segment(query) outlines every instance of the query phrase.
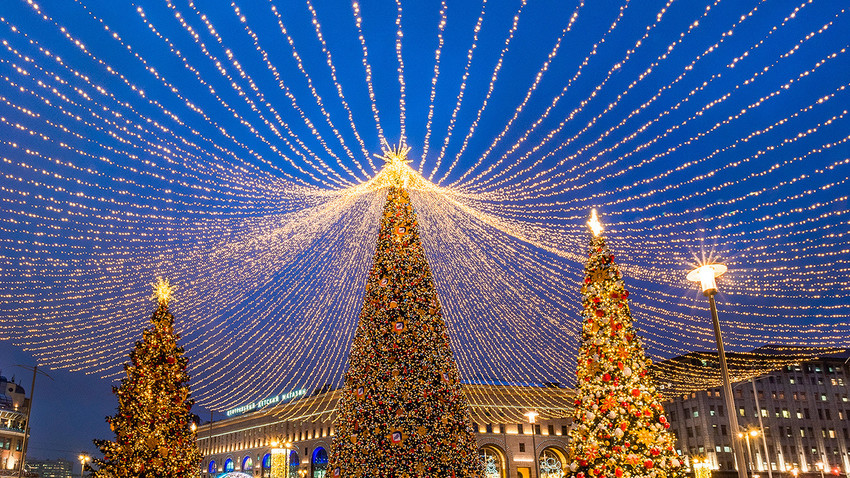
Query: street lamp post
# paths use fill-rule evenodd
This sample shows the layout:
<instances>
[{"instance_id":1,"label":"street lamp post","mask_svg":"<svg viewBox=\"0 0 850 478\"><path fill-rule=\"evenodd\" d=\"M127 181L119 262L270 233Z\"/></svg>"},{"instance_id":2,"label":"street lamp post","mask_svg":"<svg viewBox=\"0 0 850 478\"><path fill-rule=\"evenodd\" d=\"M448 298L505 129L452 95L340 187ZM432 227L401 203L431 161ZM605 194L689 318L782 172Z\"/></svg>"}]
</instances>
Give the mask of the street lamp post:
<instances>
[{"instance_id":1,"label":"street lamp post","mask_svg":"<svg viewBox=\"0 0 850 478\"><path fill-rule=\"evenodd\" d=\"M748 463L748 467L751 473L755 471L755 466L754 462L753 455L750 443L750 437L756 438L760 433L756 430L744 430L743 432L739 432L738 435L739 438L744 438L746 442L747 448Z\"/></svg>"},{"instance_id":2,"label":"street lamp post","mask_svg":"<svg viewBox=\"0 0 850 478\"><path fill-rule=\"evenodd\" d=\"M821 478L825 478L824 475L824 470L825 466L823 462L819 462L815 464L817 468L820 472L821 476Z\"/></svg>"},{"instance_id":3,"label":"street lamp post","mask_svg":"<svg viewBox=\"0 0 850 478\"><path fill-rule=\"evenodd\" d=\"M763 424L762 417L758 395L755 384L755 380L754 376L751 380L759 424L759 428L761 435L764 449L766 466L768 474L768 478L773 478L771 462Z\"/></svg>"},{"instance_id":4,"label":"street lamp post","mask_svg":"<svg viewBox=\"0 0 850 478\"><path fill-rule=\"evenodd\" d=\"M79 458L81 465L81 473L80 477L83 478L85 463L91 460L91 457L85 454L80 454L78 458Z\"/></svg>"},{"instance_id":5,"label":"street lamp post","mask_svg":"<svg viewBox=\"0 0 850 478\"><path fill-rule=\"evenodd\" d=\"M534 461L535 467L535 478L540 478L540 474L539 461L536 450L536 431L535 426L536 418L539 414L535 411L530 411L524 414L528 419L531 426L532 436L532 453Z\"/></svg>"},{"instance_id":6,"label":"street lamp post","mask_svg":"<svg viewBox=\"0 0 850 478\"><path fill-rule=\"evenodd\" d=\"M715 278L723 274L727 269L725 265L719 264L707 264L692 271L687 275L688 280L701 283L703 294L709 298L710 308L718 350L726 406L729 411L728 415L730 430L738 430L737 412L735 408L730 379L725 356L723 341L718 318L714 296L718 293ZM733 438L732 442L739 478L747 478L744 455L740 441Z\"/></svg>"}]
</instances>

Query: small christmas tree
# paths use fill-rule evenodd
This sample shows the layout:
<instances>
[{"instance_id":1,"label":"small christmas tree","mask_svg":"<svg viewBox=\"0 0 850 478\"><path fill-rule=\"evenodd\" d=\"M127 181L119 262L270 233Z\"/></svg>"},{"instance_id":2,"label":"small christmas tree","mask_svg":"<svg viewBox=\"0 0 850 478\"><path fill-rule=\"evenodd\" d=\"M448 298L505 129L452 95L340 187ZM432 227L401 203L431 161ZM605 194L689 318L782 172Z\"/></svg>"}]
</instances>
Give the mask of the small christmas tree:
<instances>
[{"instance_id":1,"label":"small christmas tree","mask_svg":"<svg viewBox=\"0 0 850 478\"><path fill-rule=\"evenodd\" d=\"M663 411L660 395L647 372L652 362L646 357L634 328L628 304L629 293L625 288L621 274L601 235L601 227L594 211L590 224L593 234L582 288L583 304L583 329L577 369L577 395L574 412L574 423L569 432L570 478L625 477L677 478L682 476L682 467L674 448L675 440Z\"/></svg>"},{"instance_id":2,"label":"small christmas tree","mask_svg":"<svg viewBox=\"0 0 850 478\"><path fill-rule=\"evenodd\" d=\"M434 284L420 239L415 215L401 174L394 174L395 180L389 191L381 223L374 261L367 281L365 297L349 358L349 366L338 407L329 469L331 477L410 477L480 477L480 466L468 411L468 402L462 390ZM403 163L406 149L385 152L390 171L400 172L407 166Z\"/></svg>"},{"instance_id":3,"label":"small christmas tree","mask_svg":"<svg viewBox=\"0 0 850 478\"><path fill-rule=\"evenodd\" d=\"M189 398L188 375L186 371L187 360L183 348L177 345L178 336L173 332L174 318L167 308L173 289L166 279L155 284L158 306L151 319L153 326L143 331L143 341L137 342L130 356L130 363L124 366L127 378L122 379L120 387L112 389L119 399L118 414L106 418L116 436L115 441L94 440L103 454L103 460L95 460L95 477L102 478L129 477L190 477L198 474L201 455L197 447L192 410L193 400Z\"/></svg>"}]
</instances>

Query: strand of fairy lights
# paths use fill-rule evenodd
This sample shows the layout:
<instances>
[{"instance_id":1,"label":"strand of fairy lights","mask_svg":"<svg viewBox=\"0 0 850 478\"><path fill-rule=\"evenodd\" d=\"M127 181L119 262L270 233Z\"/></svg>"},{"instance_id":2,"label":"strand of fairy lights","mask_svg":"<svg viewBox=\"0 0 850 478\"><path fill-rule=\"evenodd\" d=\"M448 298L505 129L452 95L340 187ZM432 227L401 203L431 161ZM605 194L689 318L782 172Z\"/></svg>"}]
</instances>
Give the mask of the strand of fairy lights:
<instances>
[{"instance_id":1,"label":"strand of fairy lights","mask_svg":"<svg viewBox=\"0 0 850 478\"><path fill-rule=\"evenodd\" d=\"M395 44L396 59L398 64L397 71L397 75L399 86L399 112L400 134L400 141L404 142L406 138L406 86L404 72L404 65L402 51L402 42L403 38L402 21L403 10L401 0L395 0L397 12L395 23L396 27Z\"/></svg>"},{"instance_id":2,"label":"strand of fairy lights","mask_svg":"<svg viewBox=\"0 0 850 478\"><path fill-rule=\"evenodd\" d=\"M575 180L574 172L592 162L603 154L607 154L618 148L627 141L637 136L640 132L645 131L648 126L667 114L663 112L656 117L656 120L646 124L622 140L596 154L589 159L579 165L574 166L567 171L561 171L553 176L549 174L567 162L576 158L584 151L589 150L591 146L597 143L607 136L607 132L600 135L594 143L590 143L584 146L577 152L559 161L556 165L549 169L538 173L533 177L528 178L523 181L530 181L537 178L543 177L546 181L550 182L559 177L567 176L570 179ZM662 138L667 136L672 132L699 117L707 110L726 100L731 96L731 92L721 96L719 99L705 105L702 109L683 122L679 125L666 131L652 140L639 146L630 152L620 156L604 165L592 170L588 170L587 174L591 172L597 172L605 167L609 167L617 161L621 161L635 152L645 148L648 144L652 144ZM514 179L534 167L540 164L545 159L552 156L557 152L564 147L566 143L562 143L559 147L552 151L529 167L519 173L515 173L510 179ZM695 60L695 62L706 54L716 51L722 40L718 42L706 49L706 51ZM758 71L753 77L762 76L769 68ZM750 78L735 88L752 83L754 78ZM818 31L821 33L827 29L830 24L826 24ZM799 78L808 76L811 72L803 72ZM642 110L648 103L644 103L642 106L634 111ZM783 86L784 89L788 89L793 81ZM694 90L689 96L702 89L701 87ZM784 54L777 61L788 57ZM819 68L821 64L817 63L815 68ZM741 17L744 18L749 18L749 14ZM725 122L716 123L717 127ZM667 87L663 87L659 92L663 91ZM686 69L682 76L687 73L688 69ZM625 123L628 117L620 123ZM532 183L531 187L537 186ZM693 63L688 66L692 67ZM482 184L487 183L485 180ZM727 36L724 32L724 37ZM678 108L678 103L675 108ZM791 50L795 52L798 50ZM674 81L679 80L681 77ZM578 136L577 134L573 139ZM552 189L551 187L546 189Z\"/></svg>"},{"instance_id":3,"label":"strand of fairy lights","mask_svg":"<svg viewBox=\"0 0 850 478\"><path fill-rule=\"evenodd\" d=\"M137 123L132 126L152 135L158 139L158 143L152 143L144 139L137 135L140 140L154 145L153 147L157 149L163 149L162 144L166 144L171 148L185 154L193 154L186 151L182 150L180 146L174 143L156 136L152 131L146 129L142 124L156 124L152 120L141 117L143 123ZM62 80L60 76L53 72L48 72L35 63L32 58L22 56L20 52L11 47L5 39L3 44L11 52L28 63L31 67L42 71L50 78L55 78L60 85L67 85L68 81ZM39 51L50 59L55 59L59 65L66 69L75 76L79 78L86 78L79 72L72 69L65 63L61 62L59 58L47 51L43 47L39 46ZM126 119L126 115L113 110L104 104L97 101L98 96L92 96L87 99L94 102L97 106L105 111L112 111L117 118L122 118L126 121L128 125L133 124ZM115 96L102 87L93 84L87 79L87 83L95 90L102 93L115 102L118 107L127 107L127 103L119 103ZM79 138L83 138L89 141L94 141L89 138L85 138L74 130L69 129L63 125L54 123L49 120L44 120L49 124L53 125L54 127ZM84 121L79 116L62 109L63 113L76 121ZM61 100L67 101L67 97L63 95L54 87L51 91ZM183 144L196 149L199 147L187 141L184 138L179 138ZM221 170L221 168L215 168L218 175L225 174L229 174L230 170ZM53 106L51 102L42 96L38 96L45 104ZM164 132L171 134L174 133L160 125L156 125ZM240 172L241 175L250 174L255 174L243 168ZM156 150L146 149L146 152L153 154L159 154ZM103 149L110 150L115 150L103 144L99 144ZM128 134L133 134L131 130L124 130ZM37 45L38 44L30 39L30 43ZM92 127L96 127L94 124L86 123ZM39 83L39 86L44 87L43 83ZM90 109L88 113L93 114ZM193 156L200 159L200 156ZM131 109L134 113L138 113ZM198 166L202 168L205 166Z\"/></svg>"},{"instance_id":4,"label":"strand of fairy lights","mask_svg":"<svg viewBox=\"0 0 850 478\"><path fill-rule=\"evenodd\" d=\"M466 83L470 75L472 62L474 56L474 52L477 47L479 36L487 8L487 0L483 0L481 11L474 28L472 42L466 56L467 61L464 70L460 83L457 101L450 117L449 123L445 137L434 167L429 175L428 180L431 181L439 168L445 155L445 152L451 138L454 127L456 123L466 90Z\"/></svg>"},{"instance_id":5,"label":"strand of fairy lights","mask_svg":"<svg viewBox=\"0 0 850 478\"><path fill-rule=\"evenodd\" d=\"M628 0L619 8L618 15L598 41L592 46L591 50L578 67L575 74L567 82L561 93L554 98L546 111L551 111L564 96L574 82L579 78L592 57L596 55L599 47L605 40L607 36L616 29L625 15L626 11L630 4ZM485 151L467 171L469 173L478 167L506 135L518 117L523 112L531 97L543 78L543 75L539 72L532 85L526 93L525 97L503 129L493 140ZM577 9L569 23L560 36L540 71L548 71L549 65L559 50L562 39L577 18ZM454 187L467 176L463 175L460 179L449 186ZM535 128L543 120L539 118L531 127Z\"/></svg>"},{"instance_id":6,"label":"strand of fairy lights","mask_svg":"<svg viewBox=\"0 0 850 478\"><path fill-rule=\"evenodd\" d=\"M576 107L552 130L536 145L523 155L521 159L491 177L481 181L477 189L484 189L487 184L504 175L530 157L559 134L562 129L589 105L613 75L623 67L640 47L645 44L652 30L660 24L664 16L659 13L654 24L650 26L641 38L635 42L634 47L628 50L622 60L612 66L603 80L599 83L591 94ZM619 103L639 82L649 77L656 67L662 63L699 25L699 19L688 25L687 30L679 35L678 39L669 45L635 80L630 83L624 91L617 95L617 99L608 104L604 110L593 118L573 136L560 144L557 148L538 159L531 165L515 173L498 184L508 182L539 166L545 160L566 147L594 126L598 120L614 109ZM573 159L594 146L660 97L661 93L678 83L699 60L719 46L723 39L696 57L677 79L659 89L655 95L623 119L618 125L599 135L595 141L586 144L568 159ZM534 130L530 128L502 157L487 169L471 180L476 182L489 173L520 147ZM553 102L531 127L535 128L549 115L557 102ZM704 11L701 18L706 17L712 9L709 5ZM536 175L542 177L556 169L556 167ZM571 171L583 167L586 163L572 167ZM559 167L566 163L567 159L559 161ZM649 125L644 125L638 131L644 130ZM556 100L568 90L565 88ZM716 7L720 0L716 0L714 4ZM592 162L595 157L586 162ZM667 5L668 9L672 2ZM731 31L738 25L732 27Z\"/></svg>"},{"instance_id":7,"label":"strand of fairy lights","mask_svg":"<svg viewBox=\"0 0 850 478\"><path fill-rule=\"evenodd\" d=\"M339 130L334 125L329 114L326 109L322 98L315 86L312 78L309 74L304 66L303 59L296 49L294 40L287 29L277 6L272 5L271 10L276 19L281 34L283 34L289 44L298 69L304 78L310 91L326 122L331 127L333 131L337 132ZM376 168L367 154L370 167L374 170ZM359 140L359 134L355 133ZM342 142L342 136L339 137Z\"/></svg>"},{"instance_id":8,"label":"strand of fairy lights","mask_svg":"<svg viewBox=\"0 0 850 478\"><path fill-rule=\"evenodd\" d=\"M178 116L163 106L157 100L146 97L143 89L138 87L116 69L110 66L103 60L98 58L86 49L85 45L71 35L64 26L60 26L56 21L47 15L41 14L45 21L52 23L65 37L87 56L98 64L103 65L109 74L117 76L137 95L157 107L168 117L179 124L184 125ZM160 81L194 112L200 114L205 120L216 128L220 133L251 154L257 160L279 171L286 177L298 182L304 183L302 179L290 175L270 163L238 141L223 128L217 124L199 108L194 105L183 97L176 88L168 83L154 71L150 71L146 61L139 54L134 52L133 56L145 66L145 71L151 73ZM116 40L129 51L133 51L132 47L123 43L120 37L115 33L110 37ZM28 2L33 9L41 13L37 4ZM16 28L10 25L13 32L19 32ZM59 57L53 57L59 62ZM292 165L298 169L297 165ZM6 23L5 19L1 20Z\"/></svg>"},{"instance_id":9,"label":"strand of fairy lights","mask_svg":"<svg viewBox=\"0 0 850 478\"><path fill-rule=\"evenodd\" d=\"M445 0L441 0L440 17L437 36L438 42L435 52L434 69L434 75L431 81L431 87L429 101L428 113L425 128L426 132L422 141L422 154L417 168L420 175L423 173L424 164L429 151L433 120L436 94L436 89L440 73L440 66L444 41L444 34L447 23L447 5Z\"/></svg>"},{"instance_id":10,"label":"strand of fairy lights","mask_svg":"<svg viewBox=\"0 0 850 478\"><path fill-rule=\"evenodd\" d=\"M307 4L312 16L314 28L318 39L322 46L322 50L326 55L327 63L330 70L333 83L335 86L341 103L347 114L350 126L360 146L363 155L369 163L373 173L376 172L376 168L372 161L371 156L367 150L366 146L357 129L350 106L344 96L342 88L337 77L336 69L333 64L331 52L326 43L322 35L316 11L310 0L306 0ZM354 156L351 153L346 150L349 154L349 158Z\"/></svg>"},{"instance_id":11,"label":"strand of fairy lights","mask_svg":"<svg viewBox=\"0 0 850 478\"><path fill-rule=\"evenodd\" d=\"M196 31L170 1L166 1L166 6L175 11L175 18L187 33L199 47L202 53L208 58L220 75L227 79L230 85L236 93L274 134L289 147L289 149L315 170L321 172L317 162L335 178L329 178L339 185L347 185L352 183L341 178L332 168L313 152L298 138L294 134L286 123L281 124L295 141L305 152L297 148L273 126L269 120L264 117L254 101L250 99L244 90L228 72L219 58L211 53ZM234 107L227 103L201 76L196 69L195 74L198 81L208 87L212 96L258 139L268 145L270 149L280 155L295 167L294 161L283 155L273 143L263 136L255 126L236 111ZM188 64L188 60L183 57L168 39L160 35L146 18L144 11L139 7L137 11L142 20L161 38L168 44L170 51L183 60L184 64ZM220 43L220 39L212 25L206 22L208 31ZM187 104L192 108L200 109L193 103L187 100ZM239 70L235 61L230 60L235 69ZM227 57L230 50L225 49L224 53ZM352 172L345 167L347 173L353 176ZM313 160L308 159L306 155L312 156ZM154 75L159 76L157 72L151 71ZM300 172L307 173L299 167ZM311 178L317 178L311 174Z\"/></svg>"},{"instance_id":12,"label":"strand of fairy lights","mask_svg":"<svg viewBox=\"0 0 850 478\"><path fill-rule=\"evenodd\" d=\"M378 140L383 144L386 140L380 120L380 115L377 106L376 97L372 80L372 69L368 59L368 51L363 30L363 19L361 15L359 2L353 0L352 5L352 11L354 18L355 26L357 30L362 52L362 62L365 73L365 80L370 100L370 104L377 131ZM372 164L370 155L370 166Z\"/></svg>"},{"instance_id":13,"label":"strand of fairy lights","mask_svg":"<svg viewBox=\"0 0 850 478\"><path fill-rule=\"evenodd\" d=\"M510 43L514 38L523 10L527 4L527 0L522 0L519 8L515 14L509 31L503 47L500 52L499 57L492 73L486 94L481 106L478 110L467 134L463 140L462 145L448 169L441 179L435 182L440 185L446 177L455 167L468 146L470 139L474 133L488 104L488 102L494 91L496 81L504 63L505 56L510 48Z\"/></svg>"}]
</instances>

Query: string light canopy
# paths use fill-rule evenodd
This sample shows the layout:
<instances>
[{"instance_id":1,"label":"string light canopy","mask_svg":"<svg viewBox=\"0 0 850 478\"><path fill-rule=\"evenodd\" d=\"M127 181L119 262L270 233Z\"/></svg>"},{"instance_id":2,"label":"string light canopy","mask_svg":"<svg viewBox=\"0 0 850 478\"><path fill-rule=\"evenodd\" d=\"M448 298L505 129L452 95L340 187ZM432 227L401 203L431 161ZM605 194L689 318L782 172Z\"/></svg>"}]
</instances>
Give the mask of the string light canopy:
<instances>
[{"instance_id":1,"label":"string light canopy","mask_svg":"<svg viewBox=\"0 0 850 478\"><path fill-rule=\"evenodd\" d=\"M340 386L389 185L401 184L410 194L461 374L469 387L499 384L520 395L524 385L572 385L581 324L579 312L589 209L604 211L606 237L631 293L630 307L647 353L670 374L694 373L693 364L669 359L714 347L702 302L684 276L700 264L721 262L729 267L717 296L728 349L744 369L779 359L759 348L767 344L799 356L850 346L847 213L850 173L847 8L836 1L808 0L769 9L765 2L649 0L600 4L583 0L503 3L485 2L465 10L448 2L375 5L356 2L232 2L226 9L170 0L148 6L115 0L108 7L82 0L57 5L15 0L0 15L0 336L30 351L41 365L118 378L126 355L148 321L150 283L161 276L181 286L168 296L190 361L193 395L204 406L222 411L265 398ZM534 393L527 405L547 416L560 406L554 394Z\"/></svg>"}]
</instances>

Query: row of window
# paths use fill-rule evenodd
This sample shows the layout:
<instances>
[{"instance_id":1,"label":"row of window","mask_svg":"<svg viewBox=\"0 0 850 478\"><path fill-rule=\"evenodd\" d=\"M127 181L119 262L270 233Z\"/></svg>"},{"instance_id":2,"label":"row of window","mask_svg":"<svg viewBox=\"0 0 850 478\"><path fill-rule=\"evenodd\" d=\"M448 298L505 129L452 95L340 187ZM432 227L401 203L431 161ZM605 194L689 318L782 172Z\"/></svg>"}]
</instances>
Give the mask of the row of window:
<instances>
[{"instance_id":1,"label":"row of window","mask_svg":"<svg viewBox=\"0 0 850 478\"><path fill-rule=\"evenodd\" d=\"M774 407L774 418L778 418L791 419L792 415L788 408L784 408ZM830 409L825 409L817 408L818 420L832 420L832 413ZM798 419L811 419L810 409L805 408L801 409L797 409L794 416ZM850 410L837 410L837 420L845 420L845 418L850 417ZM765 418L769 418L770 414L767 408L761 408L761 416ZM746 418L747 414L745 407L739 407L739 415ZM752 408L752 417L758 417L756 409ZM695 417L698 416L698 411L694 409Z\"/></svg>"},{"instance_id":2,"label":"row of window","mask_svg":"<svg viewBox=\"0 0 850 478\"><path fill-rule=\"evenodd\" d=\"M0 437L0 449L11 450L14 445L15 451L21 451L21 447L22 445L21 440L14 438Z\"/></svg>"},{"instance_id":3,"label":"row of window","mask_svg":"<svg viewBox=\"0 0 850 478\"><path fill-rule=\"evenodd\" d=\"M498 434L506 434L506 424L500 424L496 425L492 424L485 424L483 433L494 434L495 427L498 426ZM547 427L547 433L550 437L556 435L555 429L555 425L549 424ZM516 424L517 434L524 435L525 428L525 424ZM542 435L541 424L534 424L534 428L533 433L537 435ZM561 425L561 435L566 436L568 431L566 425ZM473 422L472 426L476 433L481 432L481 427L477 424Z\"/></svg>"},{"instance_id":4,"label":"row of window","mask_svg":"<svg viewBox=\"0 0 850 478\"><path fill-rule=\"evenodd\" d=\"M274 436L271 430L266 430L271 427L264 427L263 431L259 429L235 432L219 436L214 436L212 440L212 449L209 454L225 453L241 449L256 448L264 446L270 446L270 436ZM330 437L333 433L331 426L305 430L293 431L284 435L279 435L283 442L294 442L326 437ZM207 446L206 443L200 443L201 440L204 440L203 433L199 431L199 441L202 451ZM278 429L277 424L273 428Z\"/></svg>"}]
</instances>

